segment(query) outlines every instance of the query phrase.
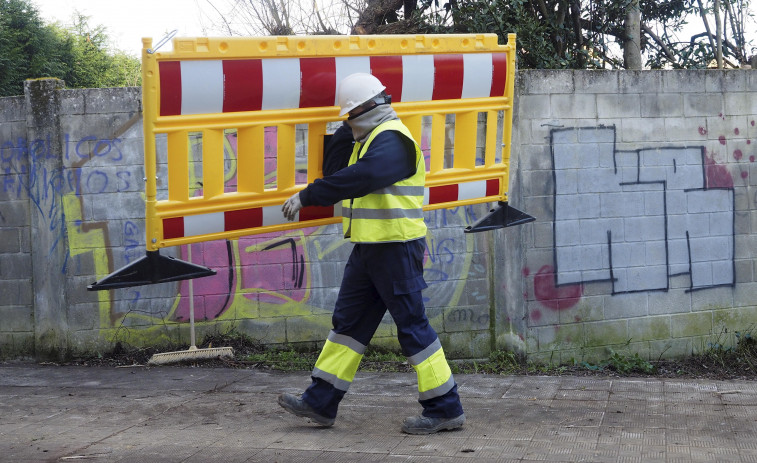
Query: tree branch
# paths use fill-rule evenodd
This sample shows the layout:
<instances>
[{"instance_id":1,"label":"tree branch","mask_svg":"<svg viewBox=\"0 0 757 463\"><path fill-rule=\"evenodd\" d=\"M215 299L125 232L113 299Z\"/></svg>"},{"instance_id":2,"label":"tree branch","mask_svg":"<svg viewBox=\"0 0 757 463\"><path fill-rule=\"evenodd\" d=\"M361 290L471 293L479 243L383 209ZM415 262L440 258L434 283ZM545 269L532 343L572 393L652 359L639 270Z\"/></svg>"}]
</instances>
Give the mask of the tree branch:
<instances>
[{"instance_id":1,"label":"tree branch","mask_svg":"<svg viewBox=\"0 0 757 463\"><path fill-rule=\"evenodd\" d=\"M641 26L642 30L658 45L668 59L672 62L676 62L675 56L666 43L655 34L646 24L642 23Z\"/></svg>"}]
</instances>

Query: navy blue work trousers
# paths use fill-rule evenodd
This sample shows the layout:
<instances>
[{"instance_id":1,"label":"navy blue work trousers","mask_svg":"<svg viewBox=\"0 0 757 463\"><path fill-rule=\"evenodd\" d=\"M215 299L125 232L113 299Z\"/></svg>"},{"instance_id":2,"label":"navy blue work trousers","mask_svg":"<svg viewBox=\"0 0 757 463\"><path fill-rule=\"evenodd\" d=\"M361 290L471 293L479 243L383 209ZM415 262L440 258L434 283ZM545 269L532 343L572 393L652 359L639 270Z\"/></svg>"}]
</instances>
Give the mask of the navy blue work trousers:
<instances>
[{"instance_id":1,"label":"navy blue work trousers","mask_svg":"<svg viewBox=\"0 0 757 463\"><path fill-rule=\"evenodd\" d=\"M421 291L427 287L423 275L423 260L425 249L425 239L418 239L407 242L377 243L356 243L346 265L343 278L332 319L334 333L352 338L367 347L388 309L396 325L398 340L404 355L410 357L424 350L437 340L437 334L430 324L425 312ZM336 388L329 382L314 376L313 381L303 395L303 400L321 414L332 418L336 417L338 405L346 391ZM440 396L419 401L423 408L423 415L430 417L457 417L463 413L456 385Z\"/></svg>"}]
</instances>

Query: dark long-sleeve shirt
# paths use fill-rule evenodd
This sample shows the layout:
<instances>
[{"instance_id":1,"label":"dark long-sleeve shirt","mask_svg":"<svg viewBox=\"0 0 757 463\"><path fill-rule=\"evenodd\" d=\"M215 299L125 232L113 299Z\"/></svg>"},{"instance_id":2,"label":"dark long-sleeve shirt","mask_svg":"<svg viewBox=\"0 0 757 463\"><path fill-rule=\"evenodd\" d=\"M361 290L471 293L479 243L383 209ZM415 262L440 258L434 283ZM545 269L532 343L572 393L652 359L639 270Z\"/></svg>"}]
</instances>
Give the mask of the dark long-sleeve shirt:
<instances>
[{"instance_id":1,"label":"dark long-sleeve shirt","mask_svg":"<svg viewBox=\"0 0 757 463\"><path fill-rule=\"evenodd\" d=\"M303 206L330 206L344 199L361 197L374 191L391 185L414 174L416 169L415 152L413 142L397 131L387 130L375 137L368 148L355 164L347 166L352 150L352 132L346 124L335 132L326 148L324 155L324 177L316 180L300 192L300 200Z\"/></svg>"}]
</instances>

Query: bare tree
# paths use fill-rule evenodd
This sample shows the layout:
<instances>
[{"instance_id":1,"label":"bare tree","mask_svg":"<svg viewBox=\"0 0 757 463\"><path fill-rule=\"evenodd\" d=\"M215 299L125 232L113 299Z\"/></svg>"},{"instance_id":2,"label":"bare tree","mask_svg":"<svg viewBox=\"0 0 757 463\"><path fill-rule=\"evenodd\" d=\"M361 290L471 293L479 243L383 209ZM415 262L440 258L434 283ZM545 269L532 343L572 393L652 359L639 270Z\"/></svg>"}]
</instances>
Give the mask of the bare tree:
<instances>
[{"instance_id":1,"label":"bare tree","mask_svg":"<svg viewBox=\"0 0 757 463\"><path fill-rule=\"evenodd\" d=\"M204 0L208 6L205 15L215 28L230 36L269 35L328 34L347 34L353 27L356 19L365 8L366 0Z\"/></svg>"}]
</instances>

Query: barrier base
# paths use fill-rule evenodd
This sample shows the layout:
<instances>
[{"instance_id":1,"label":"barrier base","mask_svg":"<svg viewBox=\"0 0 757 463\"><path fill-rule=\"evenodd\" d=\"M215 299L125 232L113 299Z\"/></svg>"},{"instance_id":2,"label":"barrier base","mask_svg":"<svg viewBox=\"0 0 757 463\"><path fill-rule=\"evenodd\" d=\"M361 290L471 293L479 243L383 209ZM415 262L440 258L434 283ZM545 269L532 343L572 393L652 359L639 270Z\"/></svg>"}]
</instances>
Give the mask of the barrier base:
<instances>
[{"instance_id":1,"label":"barrier base","mask_svg":"<svg viewBox=\"0 0 757 463\"><path fill-rule=\"evenodd\" d=\"M208 268L168 256L161 256L158 251L147 251L147 255L112 273L87 287L89 291L105 290L128 287L177 281L215 275L217 272Z\"/></svg>"},{"instance_id":2,"label":"barrier base","mask_svg":"<svg viewBox=\"0 0 757 463\"><path fill-rule=\"evenodd\" d=\"M481 219L472 225L465 228L464 233L472 233L485 231L524 224L535 220L535 218L510 206L507 202L498 202L498 207L491 209L489 213Z\"/></svg>"}]
</instances>

